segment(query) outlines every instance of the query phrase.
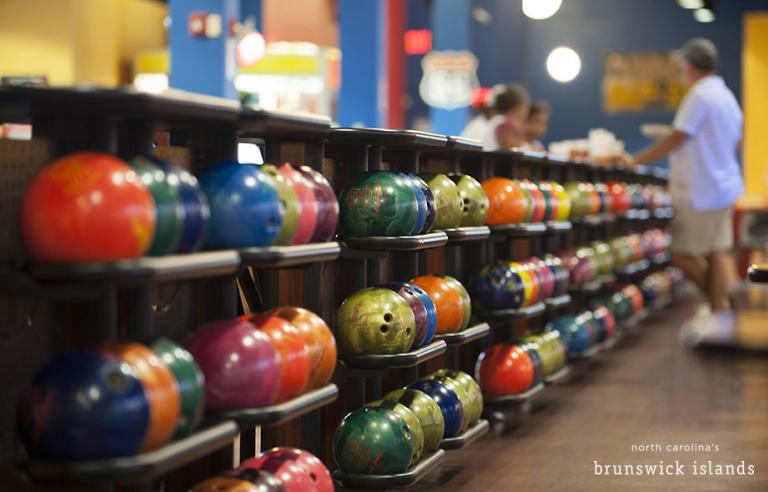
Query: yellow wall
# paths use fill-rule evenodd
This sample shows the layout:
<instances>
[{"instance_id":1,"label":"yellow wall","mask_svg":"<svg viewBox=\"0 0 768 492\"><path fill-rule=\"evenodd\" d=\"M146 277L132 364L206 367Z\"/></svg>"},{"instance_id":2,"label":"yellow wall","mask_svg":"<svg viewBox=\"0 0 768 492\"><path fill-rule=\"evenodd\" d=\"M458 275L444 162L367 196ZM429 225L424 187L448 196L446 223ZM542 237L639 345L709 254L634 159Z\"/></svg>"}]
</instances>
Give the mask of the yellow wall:
<instances>
[{"instance_id":1,"label":"yellow wall","mask_svg":"<svg viewBox=\"0 0 768 492\"><path fill-rule=\"evenodd\" d=\"M131 74L127 70L137 50L165 47L165 35L162 22L168 10L162 3L150 0L26 0L0 3L0 75L46 75L51 84L64 85L80 82L89 82L101 85L116 85L128 81Z\"/></svg>"},{"instance_id":2,"label":"yellow wall","mask_svg":"<svg viewBox=\"0 0 768 492\"><path fill-rule=\"evenodd\" d=\"M746 190L747 194L768 196L768 89L768 30L768 13L748 13L744 19L743 72L743 93L745 120L744 155L744 166Z\"/></svg>"}]
</instances>

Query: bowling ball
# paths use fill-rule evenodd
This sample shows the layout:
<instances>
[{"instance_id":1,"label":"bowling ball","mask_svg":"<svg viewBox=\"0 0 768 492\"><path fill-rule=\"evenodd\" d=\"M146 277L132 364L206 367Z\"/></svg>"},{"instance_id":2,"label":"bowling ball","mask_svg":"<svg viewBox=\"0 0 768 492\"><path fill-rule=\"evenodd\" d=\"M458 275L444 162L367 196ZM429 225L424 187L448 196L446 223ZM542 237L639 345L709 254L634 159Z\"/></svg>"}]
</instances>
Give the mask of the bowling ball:
<instances>
[{"instance_id":1,"label":"bowling ball","mask_svg":"<svg viewBox=\"0 0 768 492\"><path fill-rule=\"evenodd\" d=\"M571 315L567 315L554 319L548 328L558 331L567 347L569 352L582 352L590 348L592 343L591 333L581 327L575 316Z\"/></svg>"},{"instance_id":2,"label":"bowling ball","mask_svg":"<svg viewBox=\"0 0 768 492\"><path fill-rule=\"evenodd\" d=\"M310 241L316 230L318 222L319 205L311 182L300 172L295 168L289 164L283 164L278 167L278 171L285 176L292 185L296 194L300 207L300 213L295 235L290 243L294 245L304 244Z\"/></svg>"},{"instance_id":3,"label":"bowling ball","mask_svg":"<svg viewBox=\"0 0 768 492\"><path fill-rule=\"evenodd\" d=\"M583 184L579 182L569 182L564 185L564 188L567 193L571 203L571 211L570 216L571 220L581 218L589 214L590 205L589 200L588 193Z\"/></svg>"},{"instance_id":4,"label":"bowling ball","mask_svg":"<svg viewBox=\"0 0 768 492\"><path fill-rule=\"evenodd\" d=\"M580 325L580 329L584 329L588 331L591 336L592 345L605 340L605 333L600 331L600 326L595 321L591 311L585 311L576 316L576 322Z\"/></svg>"},{"instance_id":5,"label":"bowling ball","mask_svg":"<svg viewBox=\"0 0 768 492\"><path fill-rule=\"evenodd\" d=\"M295 190L292 184L285 175L280 172L276 166L270 164L266 164L259 167L271 180L273 186L277 192L284 211L280 231L274 243L278 245L290 245L297 231L301 211L301 207Z\"/></svg>"},{"instance_id":6,"label":"bowling ball","mask_svg":"<svg viewBox=\"0 0 768 492\"><path fill-rule=\"evenodd\" d=\"M396 174L409 184L416 197L417 205L417 219L415 224L409 235L419 235L424 228L426 223L428 210L427 200L421 187L421 183L413 178L412 176L395 170Z\"/></svg>"},{"instance_id":7,"label":"bowling ball","mask_svg":"<svg viewBox=\"0 0 768 492\"><path fill-rule=\"evenodd\" d=\"M436 206L434 196L431 190L425 181L415 174L409 174L414 183L416 183L423 194L425 198L426 208L427 213L424 226L420 232L420 234L428 234L433 228L436 215Z\"/></svg>"},{"instance_id":8,"label":"bowling ball","mask_svg":"<svg viewBox=\"0 0 768 492\"><path fill-rule=\"evenodd\" d=\"M452 287L450 282L437 276L428 275L412 279L410 282L424 290L434 302L437 312L437 333L453 333L459 330L462 324L464 317L464 309L461 296L456 289Z\"/></svg>"},{"instance_id":9,"label":"bowling ball","mask_svg":"<svg viewBox=\"0 0 768 492\"><path fill-rule=\"evenodd\" d=\"M346 236L399 236L411 234L418 219L418 203L416 195L408 182L392 171L370 171L361 174L352 179L341 192L339 201L341 206L341 223Z\"/></svg>"},{"instance_id":10,"label":"bowling ball","mask_svg":"<svg viewBox=\"0 0 768 492\"><path fill-rule=\"evenodd\" d=\"M482 187L489 199L489 208L486 223L490 225L511 224L515 224L523 222L524 217L526 210L526 202L522 190L519 185L510 179L501 177L493 177L482 182Z\"/></svg>"},{"instance_id":11,"label":"bowling ball","mask_svg":"<svg viewBox=\"0 0 768 492\"><path fill-rule=\"evenodd\" d=\"M436 210L436 214L433 229L446 229L455 228L460 225L463 215L463 202L458 187L445 174L431 173L420 173L419 175L427 184L432 192L434 198Z\"/></svg>"},{"instance_id":12,"label":"bowling ball","mask_svg":"<svg viewBox=\"0 0 768 492\"><path fill-rule=\"evenodd\" d=\"M202 325L187 338L185 345L198 363L205 376L206 407L212 410L225 410L268 406L275 402L280 386L280 357L266 334L256 329L251 323L242 320L213 321Z\"/></svg>"},{"instance_id":13,"label":"bowling ball","mask_svg":"<svg viewBox=\"0 0 768 492\"><path fill-rule=\"evenodd\" d=\"M308 349L310 365L310 372L307 390L313 390L327 384L333 374L337 360L337 354L336 343L332 332L326 323L316 314L303 308L283 306L272 309L265 314L281 317L297 328Z\"/></svg>"},{"instance_id":14,"label":"bowling ball","mask_svg":"<svg viewBox=\"0 0 768 492\"><path fill-rule=\"evenodd\" d=\"M533 201L533 208L531 218L527 221L537 223L543 221L546 213L546 201L544 196L536 184L526 179L520 180L520 186L529 191Z\"/></svg>"},{"instance_id":15,"label":"bowling ball","mask_svg":"<svg viewBox=\"0 0 768 492\"><path fill-rule=\"evenodd\" d=\"M308 347L299 330L286 320L274 315L251 314L240 317L243 321L247 321L269 337L270 342L279 356L280 364L280 383L276 402L283 402L291 399L303 393L308 383L310 367L310 361Z\"/></svg>"},{"instance_id":16,"label":"bowling ball","mask_svg":"<svg viewBox=\"0 0 768 492\"><path fill-rule=\"evenodd\" d=\"M199 483L190 489L190 492L285 492L285 489L280 481L269 473L270 478L260 475L256 477L258 481L256 482L235 476L218 476Z\"/></svg>"},{"instance_id":17,"label":"bowling ball","mask_svg":"<svg viewBox=\"0 0 768 492\"><path fill-rule=\"evenodd\" d=\"M495 344L479 356L476 366L476 377L484 393L493 396L506 396L521 393L529 389L533 385L534 371L534 366L531 359L520 346L505 344Z\"/></svg>"},{"instance_id":18,"label":"bowling ball","mask_svg":"<svg viewBox=\"0 0 768 492\"><path fill-rule=\"evenodd\" d=\"M563 264L561 259L553 255L546 255L544 261L547 268L549 268L553 275L555 288L552 294L554 296L559 296L567 293L568 289L569 272Z\"/></svg>"},{"instance_id":19,"label":"bowling ball","mask_svg":"<svg viewBox=\"0 0 768 492\"><path fill-rule=\"evenodd\" d=\"M405 389L415 389L423 392L433 399L439 406L442 414L445 426L444 437L455 437L461 431L464 418L462 405L456 392L439 382L434 380L422 380L409 384Z\"/></svg>"},{"instance_id":20,"label":"bowling ball","mask_svg":"<svg viewBox=\"0 0 768 492\"><path fill-rule=\"evenodd\" d=\"M538 301L539 281L538 279L528 266L519 262L508 262L509 267L521 278L523 286L523 301L522 306L525 307L533 305Z\"/></svg>"},{"instance_id":21,"label":"bowling ball","mask_svg":"<svg viewBox=\"0 0 768 492\"><path fill-rule=\"evenodd\" d=\"M40 171L27 188L21 206L21 231L28 255L35 260L51 262L104 261L133 258L143 255L149 250L155 234L156 218L155 204L152 195L135 171L122 161L107 154L93 153L76 153L57 159Z\"/></svg>"},{"instance_id":22,"label":"bowling ball","mask_svg":"<svg viewBox=\"0 0 768 492\"><path fill-rule=\"evenodd\" d=\"M184 219L184 212L178 194L178 182L174 179L168 180L169 176L152 161L143 157L136 157L131 161L130 165L141 181L151 193L155 204L156 220L155 234L148 252L149 255L159 256L173 253L177 248Z\"/></svg>"},{"instance_id":23,"label":"bowling ball","mask_svg":"<svg viewBox=\"0 0 768 492\"><path fill-rule=\"evenodd\" d=\"M593 318L602 333L604 333L606 339L614 336L616 331L616 323L615 318L611 312L604 306L599 306L593 310Z\"/></svg>"},{"instance_id":24,"label":"bowling ball","mask_svg":"<svg viewBox=\"0 0 768 492\"><path fill-rule=\"evenodd\" d=\"M458 385L462 387L464 391L469 397L469 405L463 405L463 409L469 414L469 426L473 425L482 417L483 405L482 391L478 383L468 374L458 370L450 369L441 369L431 374L430 377L447 377L453 379Z\"/></svg>"},{"instance_id":25,"label":"bowling ball","mask_svg":"<svg viewBox=\"0 0 768 492\"><path fill-rule=\"evenodd\" d=\"M319 172L308 166L301 166L298 171L304 176L311 186L317 205L317 214L316 225L309 242L326 242L331 240L335 235L338 222L339 210L338 202L334 191L327 179Z\"/></svg>"},{"instance_id":26,"label":"bowling ball","mask_svg":"<svg viewBox=\"0 0 768 492\"><path fill-rule=\"evenodd\" d=\"M308 491L325 492L330 492L334 490L331 476L327 469L317 457L310 453L296 448L286 447L275 447L254 458L244 461L238 468L241 472L247 470L255 470L268 472L278 479L282 484L287 492L304 492Z\"/></svg>"},{"instance_id":27,"label":"bowling ball","mask_svg":"<svg viewBox=\"0 0 768 492\"><path fill-rule=\"evenodd\" d=\"M498 263L483 268L481 271L471 277L469 285L469 291L474 302L487 310L510 309L516 309L524 303L524 286L522 277L508 265L504 263Z\"/></svg>"},{"instance_id":28,"label":"bowling ball","mask_svg":"<svg viewBox=\"0 0 768 492\"><path fill-rule=\"evenodd\" d=\"M409 284L412 291L417 295L418 299L422 302L426 309L427 317L427 332L425 337L421 344L417 345L414 343L413 348L421 348L431 343L437 330L437 308L429 295L420 287L413 284Z\"/></svg>"},{"instance_id":29,"label":"bowling ball","mask_svg":"<svg viewBox=\"0 0 768 492\"><path fill-rule=\"evenodd\" d=\"M206 237L210 220L210 207L206 196L201 189L196 177L180 167L174 166L169 163L160 161L157 165L167 174L169 182L174 181L178 183L178 195L183 211L183 221L178 245L175 251L177 253L185 253L197 251L202 247Z\"/></svg>"},{"instance_id":30,"label":"bowling ball","mask_svg":"<svg viewBox=\"0 0 768 492\"><path fill-rule=\"evenodd\" d=\"M197 428L202 419L204 408L204 375L190 353L169 339L161 338L152 345L151 349L173 373L180 396L180 414L174 439L189 434Z\"/></svg>"},{"instance_id":31,"label":"bowling ball","mask_svg":"<svg viewBox=\"0 0 768 492\"><path fill-rule=\"evenodd\" d=\"M371 287L361 290L346 299L338 309L335 335L340 351L346 354L392 354L406 352L412 346L416 330L414 315L408 303L395 292L387 288Z\"/></svg>"},{"instance_id":32,"label":"bowling ball","mask_svg":"<svg viewBox=\"0 0 768 492\"><path fill-rule=\"evenodd\" d=\"M622 293L629 299L633 315L642 310L644 304L644 300L643 295L641 291L636 285L632 284L628 284L622 288Z\"/></svg>"},{"instance_id":33,"label":"bowling ball","mask_svg":"<svg viewBox=\"0 0 768 492\"><path fill-rule=\"evenodd\" d=\"M535 386L543 382L544 375L544 370L542 358L538 350L538 344L527 343L519 341L515 343L519 345L528 356L533 364L533 375L532 386Z\"/></svg>"},{"instance_id":34,"label":"bowling ball","mask_svg":"<svg viewBox=\"0 0 768 492\"><path fill-rule=\"evenodd\" d=\"M588 214L598 214L600 211L601 203L599 194L594 184L589 182L585 182L587 183L582 183L583 189L586 190L586 194L588 205Z\"/></svg>"},{"instance_id":35,"label":"bowling ball","mask_svg":"<svg viewBox=\"0 0 768 492\"><path fill-rule=\"evenodd\" d=\"M210 227L206 243L207 248L241 248L272 245L280 233L282 221L283 208L277 191L266 174L254 165L238 163L234 161L223 161L209 169L199 176L201 186L208 199L211 211Z\"/></svg>"},{"instance_id":36,"label":"bowling ball","mask_svg":"<svg viewBox=\"0 0 768 492\"><path fill-rule=\"evenodd\" d=\"M488 214L489 204L489 199L479 182L471 176L463 174L449 174L448 177L457 185L462 201L462 212L461 226L482 226L485 222Z\"/></svg>"},{"instance_id":37,"label":"bowling ball","mask_svg":"<svg viewBox=\"0 0 768 492\"><path fill-rule=\"evenodd\" d=\"M609 212L613 211L612 197L609 192L607 184L603 183L595 183L595 189L598 195L600 204L599 208L599 212Z\"/></svg>"},{"instance_id":38,"label":"bowling ball","mask_svg":"<svg viewBox=\"0 0 768 492\"><path fill-rule=\"evenodd\" d=\"M445 275L441 277L448 282L459 294L461 298L463 310L463 316L459 331L468 328L472 312L470 295L462 283L453 277Z\"/></svg>"},{"instance_id":39,"label":"bowling ball","mask_svg":"<svg viewBox=\"0 0 768 492\"><path fill-rule=\"evenodd\" d=\"M535 210L536 205L534 196L531 191L526 185L522 184L520 180L515 180L515 182L521 189L525 204L525 208L522 221L526 223L532 222Z\"/></svg>"},{"instance_id":40,"label":"bowling ball","mask_svg":"<svg viewBox=\"0 0 768 492\"><path fill-rule=\"evenodd\" d=\"M344 472L348 473L378 475L387 475L403 473L408 469L413 455L414 438L405 421L390 409L379 407L364 407L347 415L342 421L334 434L333 445L333 456L339 468Z\"/></svg>"},{"instance_id":41,"label":"bowling ball","mask_svg":"<svg viewBox=\"0 0 768 492\"><path fill-rule=\"evenodd\" d=\"M45 365L34 377L31 384L22 394L18 409L20 433L31 455L45 459L72 461L128 456L139 453L150 426L150 405L147 391L130 365L113 355L86 349L63 351Z\"/></svg>"},{"instance_id":42,"label":"bowling ball","mask_svg":"<svg viewBox=\"0 0 768 492\"><path fill-rule=\"evenodd\" d=\"M392 400L377 400L367 404L366 406L387 408L393 411L404 420L412 434L414 443L413 446L413 453L410 464L411 467L420 461L424 450L424 434L420 422L416 416L409 408L402 404Z\"/></svg>"},{"instance_id":43,"label":"bowling ball","mask_svg":"<svg viewBox=\"0 0 768 492\"><path fill-rule=\"evenodd\" d=\"M615 181L609 181L607 184L607 192L611 199L612 211L619 213L626 211L630 208L630 198L624 185Z\"/></svg>"},{"instance_id":44,"label":"bowling ball","mask_svg":"<svg viewBox=\"0 0 768 492\"><path fill-rule=\"evenodd\" d=\"M545 203L543 220L548 221L557 220L558 204L558 198L553 188L551 183L545 181L538 183L538 187L544 198L544 205Z\"/></svg>"},{"instance_id":45,"label":"bowling ball","mask_svg":"<svg viewBox=\"0 0 768 492\"><path fill-rule=\"evenodd\" d=\"M460 433L462 433L468 429L470 425L472 416L476 410L473 406L471 396L466 387L457 383L454 379L444 375L431 375L422 379L436 381L442 384L447 388L455 393L461 402L462 410L462 417L460 427Z\"/></svg>"},{"instance_id":46,"label":"bowling ball","mask_svg":"<svg viewBox=\"0 0 768 492\"><path fill-rule=\"evenodd\" d=\"M150 424L142 446L142 451L151 451L164 445L169 441L176 431L180 416L181 404L179 389L173 374L167 365L148 348L138 343L110 343L99 348L105 353L119 358L126 362L131 367L143 384L150 407Z\"/></svg>"},{"instance_id":47,"label":"bowling ball","mask_svg":"<svg viewBox=\"0 0 768 492\"><path fill-rule=\"evenodd\" d=\"M436 402L429 396L422 391L411 389L398 389L386 394L383 400L388 400L395 401L409 408L418 419L422 429L424 440L424 452L429 453L438 449L443 437L445 424L440 408Z\"/></svg>"},{"instance_id":48,"label":"bowling ball","mask_svg":"<svg viewBox=\"0 0 768 492\"><path fill-rule=\"evenodd\" d=\"M556 277L554 273L542 259L535 257L531 257L529 262L538 274L541 282L540 289L540 298L545 299L549 298L554 295L556 288Z\"/></svg>"},{"instance_id":49,"label":"bowling ball","mask_svg":"<svg viewBox=\"0 0 768 492\"><path fill-rule=\"evenodd\" d=\"M409 305L414 316L415 322L416 332L411 349L414 349L422 346L430 328L429 323L428 307L424 303L422 299L413 288L413 285L403 282L390 282L380 286L386 288L398 293ZM434 318L436 323L436 310Z\"/></svg>"},{"instance_id":50,"label":"bowling ball","mask_svg":"<svg viewBox=\"0 0 768 492\"><path fill-rule=\"evenodd\" d=\"M570 218L572 207L571 199L568 193L562 185L555 182L551 182L553 192L557 199L558 204L555 219L559 221L566 221Z\"/></svg>"}]
</instances>

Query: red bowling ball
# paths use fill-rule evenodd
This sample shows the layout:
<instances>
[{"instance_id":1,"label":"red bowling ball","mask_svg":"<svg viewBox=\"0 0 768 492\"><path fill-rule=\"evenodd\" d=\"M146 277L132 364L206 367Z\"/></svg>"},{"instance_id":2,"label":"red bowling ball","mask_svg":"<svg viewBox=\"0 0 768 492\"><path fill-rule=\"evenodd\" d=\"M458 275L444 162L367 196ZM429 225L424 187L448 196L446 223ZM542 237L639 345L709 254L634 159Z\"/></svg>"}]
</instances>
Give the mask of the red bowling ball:
<instances>
[{"instance_id":1,"label":"red bowling ball","mask_svg":"<svg viewBox=\"0 0 768 492\"><path fill-rule=\"evenodd\" d=\"M522 393L532 386L534 374L534 366L531 359L520 346L505 344L495 344L479 356L476 367L476 377L484 393L491 396L504 396Z\"/></svg>"},{"instance_id":2,"label":"red bowling ball","mask_svg":"<svg viewBox=\"0 0 768 492\"><path fill-rule=\"evenodd\" d=\"M247 460L240 465L239 469L253 469L264 470L274 475L281 480L287 492L306 492L310 491L325 492L332 492L334 488L333 482L327 469L318 459L309 453L295 448L281 447L272 449L255 458Z\"/></svg>"}]
</instances>

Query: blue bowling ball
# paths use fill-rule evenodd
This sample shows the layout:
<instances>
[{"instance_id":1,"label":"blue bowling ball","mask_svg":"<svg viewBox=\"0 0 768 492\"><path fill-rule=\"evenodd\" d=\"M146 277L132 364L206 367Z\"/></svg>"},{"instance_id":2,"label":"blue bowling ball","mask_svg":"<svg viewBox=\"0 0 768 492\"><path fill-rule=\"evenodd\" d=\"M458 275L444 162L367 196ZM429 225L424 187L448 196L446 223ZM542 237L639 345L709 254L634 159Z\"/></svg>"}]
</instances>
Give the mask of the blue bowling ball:
<instances>
[{"instance_id":1,"label":"blue bowling ball","mask_svg":"<svg viewBox=\"0 0 768 492\"><path fill-rule=\"evenodd\" d=\"M456 393L438 381L432 380L420 380L407 386L406 389L413 389L421 391L425 393L429 396L438 404L444 419L445 424L444 437L455 437L460 432L463 415L463 410L462 405Z\"/></svg>"},{"instance_id":2,"label":"blue bowling ball","mask_svg":"<svg viewBox=\"0 0 768 492\"><path fill-rule=\"evenodd\" d=\"M31 385L22 396L19 406L19 424L22 437L31 455L44 459L73 461L130 456L139 452L149 427L150 409L144 387L128 364L117 358L91 350L74 350L60 353L35 376Z\"/></svg>"},{"instance_id":3,"label":"blue bowling ball","mask_svg":"<svg viewBox=\"0 0 768 492\"><path fill-rule=\"evenodd\" d=\"M478 303L481 307L487 310L516 309L522 305L524 298L524 286L523 281L519 274L507 265L502 263L484 267L484 268L470 279L469 291L473 301Z\"/></svg>"},{"instance_id":4,"label":"blue bowling ball","mask_svg":"<svg viewBox=\"0 0 768 492\"><path fill-rule=\"evenodd\" d=\"M425 307L427 314L428 325L427 326L427 334L423 342L418 346L413 348L420 348L425 346L432 342L437 328L437 310L433 300L422 288L413 284L410 284L411 288L416 294L419 300L421 300Z\"/></svg>"},{"instance_id":5,"label":"blue bowling ball","mask_svg":"<svg viewBox=\"0 0 768 492\"><path fill-rule=\"evenodd\" d=\"M436 207L433 193L426 182L421 178L415 174L410 174L410 176L415 184L416 183L421 190L425 198L427 210L425 223L419 234L428 234L432 229L436 214Z\"/></svg>"},{"instance_id":6,"label":"blue bowling ball","mask_svg":"<svg viewBox=\"0 0 768 492\"><path fill-rule=\"evenodd\" d=\"M211 223L206 245L210 249L255 247L271 245L279 235L282 223L283 207L277 191L266 174L254 165L248 164L240 164L234 161L225 161L219 163L200 175L200 184L208 199L211 209Z\"/></svg>"},{"instance_id":7,"label":"blue bowling ball","mask_svg":"<svg viewBox=\"0 0 768 492\"><path fill-rule=\"evenodd\" d=\"M425 225L427 217L427 205L426 198L421 188L419 183L414 180L412 176L396 170L396 174L406 182L412 190L416 196L417 206L417 218L416 223L410 233L412 235L416 235L420 234Z\"/></svg>"},{"instance_id":8,"label":"blue bowling ball","mask_svg":"<svg viewBox=\"0 0 768 492\"><path fill-rule=\"evenodd\" d=\"M591 311L585 311L577 316L576 321L585 328L582 328L589 333L593 344L602 342L607 334L602 333L599 324L595 319Z\"/></svg>"},{"instance_id":9,"label":"blue bowling ball","mask_svg":"<svg viewBox=\"0 0 768 492\"><path fill-rule=\"evenodd\" d=\"M176 180L179 200L183 210L182 215L183 219L178 244L175 250L176 253L187 253L199 250L204 242L210 218L210 210L207 198L200 188L197 178L182 168L174 166L167 162L156 162L166 173L168 181Z\"/></svg>"},{"instance_id":10,"label":"blue bowling ball","mask_svg":"<svg viewBox=\"0 0 768 492\"><path fill-rule=\"evenodd\" d=\"M572 315L566 315L555 319L550 324L550 328L559 332L567 347L569 352L579 353L588 350L592 345L592 334L588 327L583 321Z\"/></svg>"}]
</instances>

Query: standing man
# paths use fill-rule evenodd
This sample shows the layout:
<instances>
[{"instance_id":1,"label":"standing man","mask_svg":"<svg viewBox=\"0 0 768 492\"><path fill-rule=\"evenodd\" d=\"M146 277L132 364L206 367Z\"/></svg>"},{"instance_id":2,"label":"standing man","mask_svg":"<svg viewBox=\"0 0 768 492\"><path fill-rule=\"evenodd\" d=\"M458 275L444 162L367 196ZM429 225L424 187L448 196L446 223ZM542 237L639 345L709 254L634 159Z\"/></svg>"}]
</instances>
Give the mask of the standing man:
<instances>
[{"instance_id":1,"label":"standing man","mask_svg":"<svg viewBox=\"0 0 768 492\"><path fill-rule=\"evenodd\" d=\"M630 163L644 164L658 160L669 155L670 171L670 190L676 214L670 228L672 236L672 263L677 266L706 294L712 312L719 321L732 320L728 296L728 289L733 269L733 260L730 253L733 245L732 210L736 200L743 192L743 183L737 153L742 137L743 116L737 100L716 71L718 55L715 45L708 39L695 38L688 41L681 50L686 75L692 86L678 109L671 133L651 146L629 159Z\"/></svg>"}]
</instances>

